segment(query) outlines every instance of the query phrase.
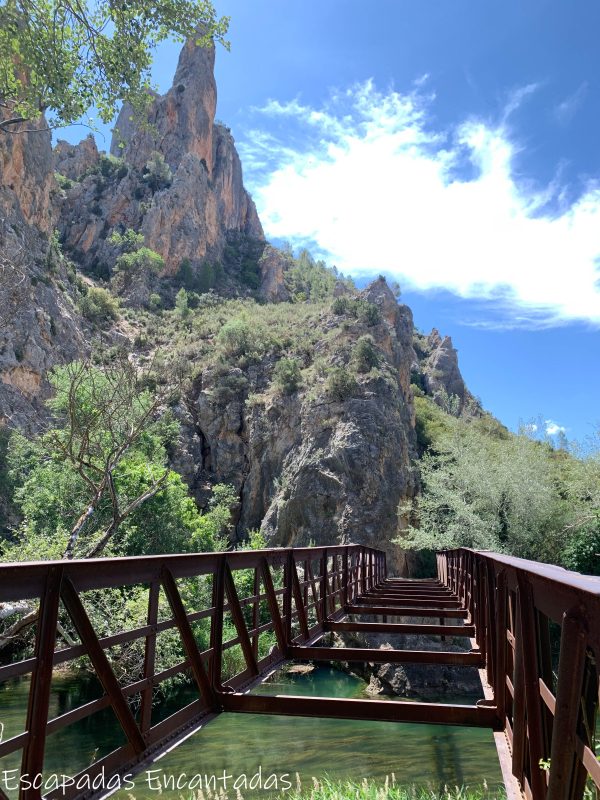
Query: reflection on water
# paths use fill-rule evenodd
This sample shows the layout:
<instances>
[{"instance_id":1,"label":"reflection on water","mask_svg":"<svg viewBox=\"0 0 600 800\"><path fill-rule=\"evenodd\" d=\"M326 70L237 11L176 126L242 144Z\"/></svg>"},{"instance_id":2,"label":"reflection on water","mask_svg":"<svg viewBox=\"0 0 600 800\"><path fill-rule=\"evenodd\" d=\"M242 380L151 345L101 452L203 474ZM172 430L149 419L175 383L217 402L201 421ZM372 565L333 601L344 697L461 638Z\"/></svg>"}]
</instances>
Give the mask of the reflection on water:
<instances>
[{"instance_id":1,"label":"reflection on water","mask_svg":"<svg viewBox=\"0 0 600 800\"><path fill-rule=\"evenodd\" d=\"M223 777L223 771L233 776L228 783L230 790L237 779L244 798L281 796L281 775L286 775L295 788L298 772L303 787L312 786L312 776L360 780L367 778L383 779L394 772L397 783L434 785L480 785L484 778L490 786L503 786L492 734L489 730L403 723L368 722L224 713L154 764L152 773L143 773L136 778L136 797L156 797L155 787L185 773L187 783L195 775ZM320 666L307 675L276 675L274 681L255 688L254 693L357 698L365 698L365 682L327 666ZM263 791L248 789L242 782L245 774L247 786L260 769L262 777ZM263 786L270 775L280 779L279 792L266 791ZM166 789L167 797L189 796L184 793Z\"/></svg>"},{"instance_id":2,"label":"reflection on water","mask_svg":"<svg viewBox=\"0 0 600 800\"><path fill-rule=\"evenodd\" d=\"M382 779L394 772L397 783L439 785L481 784L484 778L491 787L502 784L492 733L488 730L402 723L366 722L223 713L151 766L153 773L143 773L135 779L135 789L122 791L117 797L158 798L158 786L163 785L162 798L190 798L199 787L198 781L189 786L194 775L215 776L216 788L222 787L224 770L230 797L237 797L232 784L237 781L244 799L282 795L290 782L295 788L298 774L303 787L311 785L313 776L361 780L366 777ZM112 711L101 711L48 738L45 772L73 775L79 769L123 743L123 738ZM276 675L273 681L256 688L256 693L356 698L365 697L363 681L324 665L305 675ZM56 716L98 696L100 690L96 683L73 676L60 675L54 678L51 716ZM4 739L21 732L25 720L28 681L21 680L0 685L0 720L5 726ZM0 760L0 770L19 767L18 753ZM193 698L193 691L187 688L173 704L173 709ZM179 777L180 791L172 784ZM169 710L162 704L161 717ZM8 791L11 800L17 793Z\"/></svg>"}]
</instances>

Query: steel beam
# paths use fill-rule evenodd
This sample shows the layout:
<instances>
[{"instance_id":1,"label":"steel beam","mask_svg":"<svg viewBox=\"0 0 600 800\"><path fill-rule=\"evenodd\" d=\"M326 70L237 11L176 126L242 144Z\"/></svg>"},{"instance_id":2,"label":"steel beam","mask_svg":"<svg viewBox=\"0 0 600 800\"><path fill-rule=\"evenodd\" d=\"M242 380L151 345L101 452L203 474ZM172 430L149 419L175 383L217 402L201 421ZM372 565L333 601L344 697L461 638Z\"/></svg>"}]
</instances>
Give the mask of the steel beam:
<instances>
[{"instance_id":1,"label":"steel beam","mask_svg":"<svg viewBox=\"0 0 600 800\"><path fill-rule=\"evenodd\" d=\"M411 702L329 698L286 695L277 695L273 696L234 693L222 695L221 701L225 710L237 712L340 719L438 724L494 728L496 721L495 708L488 706L478 706Z\"/></svg>"},{"instance_id":2,"label":"steel beam","mask_svg":"<svg viewBox=\"0 0 600 800\"><path fill-rule=\"evenodd\" d=\"M437 635L465 637L470 638L474 636L475 630L474 625L450 626L427 624L360 622L354 622L343 621L339 622L326 622L325 631L341 631L375 633L383 633L407 635Z\"/></svg>"},{"instance_id":3,"label":"steel beam","mask_svg":"<svg viewBox=\"0 0 600 800\"><path fill-rule=\"evenodd\" d=\"M484 660L480 652L423 651L415 650L360 648L347 648L304 646L295 645L290 647L290 658L326 661L380 663L400 663L443 664L479 667L484 666Z\"/></svg>"}]
</instances>

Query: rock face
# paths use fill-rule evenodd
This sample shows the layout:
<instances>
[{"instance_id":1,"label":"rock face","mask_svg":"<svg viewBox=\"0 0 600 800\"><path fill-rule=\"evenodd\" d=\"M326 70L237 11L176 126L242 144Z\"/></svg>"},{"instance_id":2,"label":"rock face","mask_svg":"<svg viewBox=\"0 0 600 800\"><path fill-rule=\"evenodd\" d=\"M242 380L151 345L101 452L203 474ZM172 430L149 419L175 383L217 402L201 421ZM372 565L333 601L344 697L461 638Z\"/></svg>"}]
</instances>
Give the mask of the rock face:
<instances>
[{"instance_id":1,"label":"rock face","mask_svg":"<svg viewBox=\"0 0 600 800\"><path fill-rule=\"evenodd\" d=\"M221 367L203 372L189 400L189 414L194 419L192 439L186 437L185 452L202 453L195 474L186 476L201 503L203 487L216 482L231 483L239 493L238 534L259 526L271 546L301 546L356 542L384 548L388 552L391 569L402 569L402 550L390 541L398 534L398 505L415 494L417 482L411 461L415 448L414 417L409 369L415 357L412 345L412 317L407 307L399 306L385 281L377 281L363 292L363 299L368 299L381 309L381 322L372 326L356 323L347 329L338 351L351 350L359 337L369 333L383 362L380 372L363 376L353 395L342 400L331 399L322 382L318 391L288 395L263 391L271 384L273 365L268 359L245 370L231 368L225 376ZM325 314L318 324L324 335L338 323L331 314ZM247 402L249 397L261 395L260 401Z\"/></svg>"},{"instance_id":2,"label":"rock face","mask_svg":"<svg viewBox=\"0 0 600 800\"><path fill-rule=\"evenodd\" d=\"M450 336L441 337L437 330L433 329L428 338L428 344L431 353L425 364L425 382L428 393L436 397L442 388L448 396L456 395L463 405L467 397L467 390L459 368L457 351L453 346Z\"/></svg>"},{"instance_id":3,"label":"rock face","mask_svg":"<svg viewBox=\"0 0 600 800\"><path fill-rule=\"evenodd\" d=\"M58 171L79 182L67 189L61 213L60 229L66 251L84 268L105 278L109 276L118 252L107 242L111 233L131 228L143 233L146 246L160 254L165 262L164 275L174 275L185 261L193 272L199 272L206 261L222 262L225 249L232 235L241 235L264 244L264 235L254 204L243 185L242 168L230 130L214 122L216 87L213 73L215 48L199 48L189 41L182 50L172 88L163 96L154 96L149 110L147 127L133 121L131 108L125 106L119 115L111 147L112 160L93 152L87 140L74 148L60 143L55 164ZM148 168L150 161L159 166Z\"/></svg>"},{"instance_id":4,"label":"rock face","mask_svg":"<svg viewBox=\"0 0 600 800\"><path fill-rule=\"evenodd\" d=\"M54 149L54 167L55 171L73 181L80 180L84 174L94 167L98 162L100 157L96 143L92 133L86 138L76 145L59 139Z\"/></svg>"},{"instance_id":5,"label":"rock face","mask_svg":"<svg viewBox=\"0 0 600 800\"><path fill-rule=\"evenodd\" d=\"M288 261L284 253L270 245L266 245L259 261L260 275L260 292L262 299L268 302L284 302L290 300L290 295L285 283L285 272L288 266Z\"/></svg>"},{"instance_id":6,"label":"rock face","mask_svg":"<svg viewBox=\"0 0 600 800\"><path fill-rule=\"evenodd\" d=\"M0 425L9 423L27 430L39 424L42 408L40 402L47 392L46 372L56 363L72 360L85 348L80 318L74 306L65 265L49 239L56 216L54 201L59 191L54 178L50 135L41 120L38 132L3 135L0 139Z\"/></svg>"},{"instance_id":7,"label":"rock face","mask_svg":"<svg viewBox=\"0 0 600 800\"><path fill-rule=\"evenodd\" d=\"M87 286L99 278L131 306L159 307L169 290L171 302L184 272L196 292L197 314L221 302L200 280L220 273L218 291L227 296L251 295L268 304L291 300L284 276L291 257L266 243L253 202L243 186L241 165L229 129L215 123L214 51L185 45L171 90L152 99L148 128L133 123L129 109L122 110L110 156L100 153L90 137L76 145L59 141L53 155L48 131L0 137L0 422L33 431L43 421L48 369L89 353L93 330L78 310ZM415 424L411 379L416 368L428 393L438 398L456 395L462 405L469 399L451 341L435 331L414 350L412 312L399 303L383 278L377 279L359 294L340 279L334 289L339 314L319 303L311 305L311 336L293 353L311 382L289 395L274 388L274 370L293 338L283 334L260 361L230 362L219 352L208 368L200 359L193 365L194 385L174 411L181 424L181 445L171 454L172 464L184 476L200 506L205 507L211 486L218 482L231 484L240 496L235 520L238 539L259 526L270 546L299 546L357 542L386 549L391 572L403 573L405 554L392 540L403 530L398 508L418 490ZM164 259L164 268L114 271L120 251L111 235L132 228ZM145 337L136 335L150 318L153 327L160 327L162 310L132 321L131 315L103 333L103 342L113 344L127 336L133 356ZM351 364L359 340L365 338L377 356L377 366L362 373ZM182 342L194 352L190 326L173 346L173 354L187 358ZM393 686L413 679L379 672L376 680ZM329 380L336 371L346 375L344 392L332 391ZM61 253L53 230L58 227L70 264ZM291 326L304 324L300 305L284 308L299 308L298 318L289 316ZM210 346L215 346L216 328L206 335ZM76 266L88 276L76 275Z\"/></svg>"},{"instance_id":8,"label":"rock face","mask_svg":"<svg viewBox=\"0 0 600 800\"><path fill-rule=\"evenodd\" d=\"M416 700L433 701L450 694L462 698L469 696L472 702L484 696L478 671L475 667L441 665L376 663L362 664L340 662L344 670L358 675L369 682L368 692L373 695L388 695L405 697ZM331 645L342 647L377 648L381 649L442 650L448 652L468 652L471 648L469 638L448 637L445 642L439 637L416 635L347 633L342 632L331 635ZM403 618L402 621L426 624L432 621L424 618ZM382 621L376 617L370 616L363 621Z\"/></svg>"}]
</instances>

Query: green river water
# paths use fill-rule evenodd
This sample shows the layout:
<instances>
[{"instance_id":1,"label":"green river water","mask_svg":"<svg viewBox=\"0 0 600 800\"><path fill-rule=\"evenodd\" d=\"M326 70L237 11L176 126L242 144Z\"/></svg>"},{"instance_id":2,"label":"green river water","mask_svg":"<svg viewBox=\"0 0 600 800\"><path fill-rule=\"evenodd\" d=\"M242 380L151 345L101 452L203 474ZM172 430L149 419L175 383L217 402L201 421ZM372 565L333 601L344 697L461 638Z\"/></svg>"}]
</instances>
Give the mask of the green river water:
<instances>
[{"instance_id":1,"label":"green river water","mask_svg":"<svg viewBox=\"0 0 600 800\"><path fill-rule=\"evenodd\" d=\"M350 721L223 713L160 759L135 778L135 788L124 788L117 797L158 798L160 786L162 798L191 798L213 775L218 789L226 783L229 797L236 798L235 782L244 799L285 796L287 785L311 787L313 777L384 779L394 773L397 783L433 786L479 785L485 779L490 787L503 785L492 735L489 730L418 724ZM73 774L124 741L111 710L106 710L48 737L45 773ZM364 682L323 664L307 675L275 675L273 680L253 690L265 694L289 694L355 698L366 698ZM15 681L0 686L0 721L4 727L4 740L21 731L25 720L28 681ZM77 676L56 676L53 687L51 716L56 716L101 694L98 686ZM183 691L173 707L167 703L157 709L162 718L192 698L191 690ZM17 755L0 759L0 771L18 766ZM4 782L10 800L17 794ZM180 790L171 782L178 778Z\"/></svg>"}]
</instances>

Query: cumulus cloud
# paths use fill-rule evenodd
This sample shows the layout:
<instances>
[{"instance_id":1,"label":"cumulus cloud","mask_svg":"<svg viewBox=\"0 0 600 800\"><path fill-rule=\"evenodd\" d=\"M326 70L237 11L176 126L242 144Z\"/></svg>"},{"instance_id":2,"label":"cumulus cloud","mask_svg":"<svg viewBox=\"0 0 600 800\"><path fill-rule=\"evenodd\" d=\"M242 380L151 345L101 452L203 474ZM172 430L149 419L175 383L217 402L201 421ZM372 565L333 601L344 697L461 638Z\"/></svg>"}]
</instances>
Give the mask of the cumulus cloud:
<instances>
[{"instance_id":1,"label":"cumulus cloud","mask_svg":"<svg viewBox=\"0 0 600 800\"><path fill-rule=\"evenodd\" d=\"M534 84L512 93L498 122L471 118L450 130L440 130L433 115L433 95L426 93L427 80L419 80L410 94L378 90L371 81L332 94L330 100L318 109L296 100L286 103L271 101L258 111L262 124L240 144L247 176L268 236L311 247L354 278L385 272L405 286L421 291L446 289L462 297L482 299L500 311L507 325L554 325L577 319L600 325L600 187L591 185L572 205L565 204L559 180L540 191L516 179L515 156L521 150L510 130L507 118L537 88ZM548 213L550 205L561 208L560 212Z\"/></svg>"},{"instance_id":2,"label":"cumulus cloud","mask_svg":"<svg viewBox=\"0 0 600 800\"><path fill-rule=\"evenodd\" d=\"M548 436L555 436L559 434L566 434L566 428L560 425L554 421L550 419L545 420L545 431Z\"/></svg>"}]
</instances>

